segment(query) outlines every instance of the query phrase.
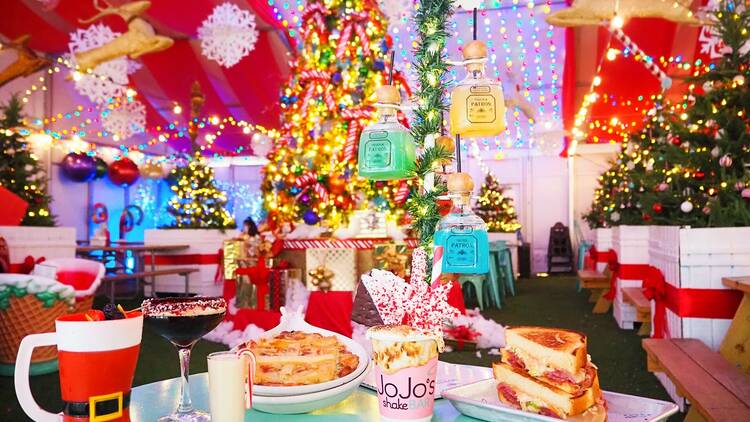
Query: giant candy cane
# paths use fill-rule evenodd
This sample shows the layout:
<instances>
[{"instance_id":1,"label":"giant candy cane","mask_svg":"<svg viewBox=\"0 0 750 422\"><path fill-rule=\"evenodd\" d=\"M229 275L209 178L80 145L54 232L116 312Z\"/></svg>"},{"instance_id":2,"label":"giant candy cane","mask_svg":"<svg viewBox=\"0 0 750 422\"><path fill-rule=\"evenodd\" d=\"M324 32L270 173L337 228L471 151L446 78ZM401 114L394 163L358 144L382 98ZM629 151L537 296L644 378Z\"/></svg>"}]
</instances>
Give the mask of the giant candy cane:
<instances>
[{"instance_id":1,"label":"giant candy cane","mask_svg":"<svg viewBox=\"0 0 750 422\"><path fill-rule=\"evenodd\" d=\"M641 61L646 69L650 71L654 76L660 80L662 88L666 90L670 88L672 84L672 80L660 67L655 64L653 60L645 60L645 58L649 56L628 36L623 32L621 28L615 28L610 26L610 30L615 37L626 47L636 54L640 55L643 59Z\"/></svg>"},{"instance_id":2,"label":"giant candy cane","mask_svg":"<svg viewBox=\"0 0 750 422\"><path fill-rule=\"evenodd\" d=\"M331 91L331 73L326 71L316 70L305 70L300 73L300 83L307 86L302 98L301 109L302 111L306 110L309 102L316 93L318 87L322 87L322 95L327 107L331 110L335 110L337 109L334 97Z\"/></svg>"},{"instance_id":3,"label":"giant candy cane","mask_svg":"<svg viewBox=\"0 0 750 422\"><path fill-rule=\"evenodd\" d=\"M313 4L309 4L304 10L302 14L302 21L306 23L306 31L315 31L320 35L322 45L328 43L328 33L326 25L326 18L331 12L321 3L315 3Z\"/></svg>"},{"instance_id":4,"label":"giant candy cane","mask_svg":"<svg viewBox=\"0 0 750 422\"><path fill-rule=\"evenodd\" d=\"M312 189L321 201L326 202L328 199L328 190L318 181L318 177L316 171L311 171L304 174L294 181L294 186L301 189L300 193L297 195L299 196L306 192L307 190Z\"/></svg>"},{"instance_id":5,"label":"giant candy cane","mask_svg":"<svg viewBox=\"0 0 750 422\"><path fill-rule=\"evenodd\" d=\"M354 108L347 108L341 111L341 118L348 122L347 136L343 152L343 157L346 162L353 160L357 154L358 139L362 128L362 120L371 119L374 114L373 110L368 107L358 107Z\"/></svg>"},{"instance_id":6,"label":"giant candy cane","mask_svg":"<svg viewBox=\"0 0 750 422\"><path fill-rule=\"evenodd\" d=\"M353 34L355 33L359 39L359 45L362 47L364 56L370 56L369 38L365 30L365 27L370 19L368 13L363 11L363 12L352 13L347 17L341 34L336 52L336 58L342 58L347 48Z\"/></svg>"}]
</instances>

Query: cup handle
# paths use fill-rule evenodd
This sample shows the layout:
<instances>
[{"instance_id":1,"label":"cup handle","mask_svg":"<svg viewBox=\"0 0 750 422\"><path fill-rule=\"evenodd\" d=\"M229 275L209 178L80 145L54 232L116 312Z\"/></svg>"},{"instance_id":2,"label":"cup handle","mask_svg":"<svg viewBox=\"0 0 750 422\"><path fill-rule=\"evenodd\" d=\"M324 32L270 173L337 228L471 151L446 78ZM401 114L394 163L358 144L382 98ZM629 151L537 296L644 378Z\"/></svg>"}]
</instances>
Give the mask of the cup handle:
<instances>
[{"instance_id":1,"label":"cup handle","mask_svg":"<svg viewBox=\"0 0 750 422\"><path fill-rule=\"evenodd\" d=\"M34 334L24 337L19 348L16 360L14 375L14 380L16 395L19 402L25 413L33 420L37 422L59 422L63 420L61 414L54 414L43 410L34 400L30 387L29 378L29 374L31 359L34 348L43 346L56 345L56 333L44 333L42 334Z\"/></svg>"}]
</instances>

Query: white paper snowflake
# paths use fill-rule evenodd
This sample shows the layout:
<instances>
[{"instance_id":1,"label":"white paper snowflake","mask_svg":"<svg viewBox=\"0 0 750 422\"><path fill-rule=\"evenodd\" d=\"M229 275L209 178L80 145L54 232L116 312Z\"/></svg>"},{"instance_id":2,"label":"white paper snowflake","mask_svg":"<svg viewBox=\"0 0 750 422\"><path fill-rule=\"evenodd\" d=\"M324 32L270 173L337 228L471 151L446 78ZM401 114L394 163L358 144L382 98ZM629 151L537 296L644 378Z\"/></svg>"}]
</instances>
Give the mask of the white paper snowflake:
<instances>
[{"instance_id":1,"label":"white paper snowflake","mask_svg":"<svg viewBox=\"0 0 750 422\"><path fill-rule=\"evenodd\" d=\"M126 139L145 130L146 118L146 110L144 105L140 102L136 100L130 100L123 105L112 110L108 109L102 112L102 125L105 130L122 140Z\"/></svg>"},{"instance_id":2,"label":"white paper snowflake","mask_svg":"<svg viewBox=\"0 0 750 422\"><path fill-rule=\"evenodd\" d=\"M414 9L414 0L379 0L380 9L388 19L391 26L404 22L409 19Z\"/></svg>"},{"instance_id":3,"label":"white paper snowflake","mask_svg":"<svg viewBox=\"0 0 750 422\"><path fill-rule=\"evenodd\" d=\"M134 72L140 66L123 56L98 65L92 71L93 75L82 73L74 78L76 90L81 94L88 97L91 101L100 104L107 102L111 98L123 96L127 88L128 80L128 74ZM79 29L75 32L70 34L69 48L71 53L71 61L75 66L75 53L87 51L104 45L116 38L120 34L111 30L107 25L97 24L84 29Z\"/></svg>"},{"instance_id":4,"label":"white paper snowflake","mask_svg":"<svg viewBox=\"0 0 750 422\"><path fill-rule=\"evenodd\" d=\"M234 65L254 49L258 36L256 28L255 15L230 3L224 3L215 7L212 13L202 24L198 29L198 36L201 41L202 53L208 58L216 61L221 65L228 68Z\"/></svg>"}]
</instances>

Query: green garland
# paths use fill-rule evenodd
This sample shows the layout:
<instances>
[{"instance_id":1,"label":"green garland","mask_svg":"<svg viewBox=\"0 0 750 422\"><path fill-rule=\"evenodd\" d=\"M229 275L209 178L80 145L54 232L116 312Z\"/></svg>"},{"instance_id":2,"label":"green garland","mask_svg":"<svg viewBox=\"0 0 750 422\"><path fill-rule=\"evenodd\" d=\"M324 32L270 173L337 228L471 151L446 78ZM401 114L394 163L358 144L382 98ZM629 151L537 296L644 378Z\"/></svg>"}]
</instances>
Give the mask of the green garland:
<instances>
[{"instance_id":1,"label":"green garland","mask_svg":"<svg viewBox=\"0 0 750 422\"><path fill-rule=\"evenodd\" d=\"M416 92L418 103L411 131L417 144L424 147L426 137L440 133L443 119L443 113L447 108L445 93L448 85L446 75L449 66L446 59L445 48L448 32L448 23L453 13L452 0L420 0L418 9L414 16L418 36L413 65L417 74L418 88ZM433 238L436 226L440 218L437 203L438 197L447 193L446 187L439 177L435 177L435 188L429 192L424 189L424 177L433 170L439 162L453 157L453 151L447 151L438 147L427 147L417 161L413 176L421 181L413 187L410 199L407 203L406 208L412 219L412 228L419 234L420 244L431 256Z\"/></svg>"}]
</instances>

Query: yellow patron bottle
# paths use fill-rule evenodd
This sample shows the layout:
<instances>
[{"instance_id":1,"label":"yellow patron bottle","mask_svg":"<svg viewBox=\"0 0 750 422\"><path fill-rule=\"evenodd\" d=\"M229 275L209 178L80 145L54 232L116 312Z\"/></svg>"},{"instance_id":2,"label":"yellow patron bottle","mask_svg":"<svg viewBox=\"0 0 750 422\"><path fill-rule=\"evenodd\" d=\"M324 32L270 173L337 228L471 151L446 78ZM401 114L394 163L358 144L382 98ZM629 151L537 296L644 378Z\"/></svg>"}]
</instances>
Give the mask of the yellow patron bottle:
<instances>
[{"instance_id":1,"label":"yellow patron bottle","mask_svg":"<svg viewBox=\"0 0 750 422\"><path fill-rule=\"evenodd\" d=\"M497 81L485 77L485 61L487 57L487 47L483 42L475 40L470 42L464 47L463 52L467 74L465 78L456 85L451 94L450 117L450 131L452 135L460 134L465 137L487 137L499 135L506 129L505 114L505 104L501 84Z\"/></svg>"}]
</instances>

